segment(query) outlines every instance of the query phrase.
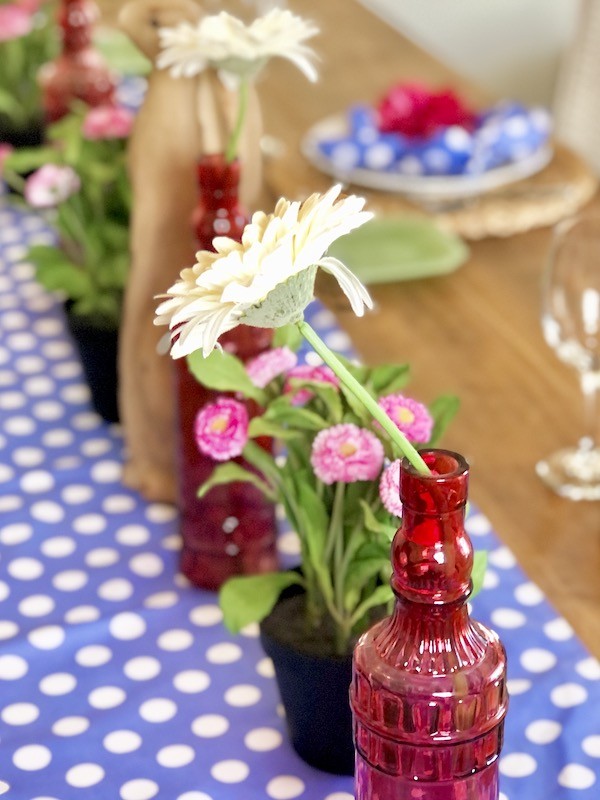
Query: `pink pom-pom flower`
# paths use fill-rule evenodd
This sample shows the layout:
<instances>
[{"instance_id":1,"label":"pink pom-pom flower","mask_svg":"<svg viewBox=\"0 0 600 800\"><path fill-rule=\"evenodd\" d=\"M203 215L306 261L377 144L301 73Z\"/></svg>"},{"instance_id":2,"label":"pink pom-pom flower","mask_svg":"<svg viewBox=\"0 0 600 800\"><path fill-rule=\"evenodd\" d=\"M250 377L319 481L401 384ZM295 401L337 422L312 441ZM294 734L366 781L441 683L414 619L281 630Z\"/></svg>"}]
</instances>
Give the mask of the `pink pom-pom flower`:
<instances>
[{"instance_id":1,"label":"pink pom-pom flower","mask_svg":"<svg viewBox=\"0 0 600 800\"><path fill-rule=\"evenodd\" d=\"M246 370L253 384L259 388L263 388L275 378L294 367L297 362L297 356L287 347L279 347L267 351L254 358L247 362L246 366Z\"/></svg>"},{"instance_id":2,"label":"pink pom-pom flower","mask_svg":"<svg viewBox=\"0 0 600 800\"><path fill-rule=\"evenodd\" d=\"M31 32L33 25L31 15L25 8L21 7L15 3L10 3L5 5L0 5L0 42L13 40L26 35ZM9 58L6 54L1 58Z\"/></svg>"},{"instance_id":3,"label":"pink pom-pom flower","mask_svg":"<svg viewBox=\"0 0 600 800\"><path fill-rule=\"evenodd\" d=\"M196 442L200 451L218 461L226 461L240 455L248 440L248 427L249 421L247 409L241 402L228 398L221 398L215 402L206 405L198 413L195 420L194 429Z\"/></svg>"},{"instance_id":4,"label":"pink pom-pom flower","mask_svg":"<svg viewBox=\"0 0 600 800\"><path fill-rule=\"evenodd\" d=\"M318 433L312 445L311 461L315 474L325 484L340 482L349 483L361 480L372 480L376 478L382 467L384 456L383 445L374 434L353 424L347 423L331 427Z\"/></svg>"},{"instance_id":5,"label":"pink pom-pom flower","mask_svg":"<svg viewBox=\"0 0 600 800\"><path fill-rule=\"evenodd\" d=\"M37 208L50 208L59 204L75 193L79 191L81 184L79 176L71 167L52 164L46 164L33 173L26 181L24 192L26 202L31 206Z\"/></svg>"},{"instance_id":6,"label":"pink pom-pom flower","mask_svg":"<svg viewBox=\"0 0 600 800\"><path fill-rule=\"evenodd\" d=\"M399 494L400 488L400 472L401 460L397 459L390 464L382 473L379 485L379 495L385 509L391 514L397 517L402 517L402 505Z\"/></svg>"},{"instance_id":7,"label":"pink pom-pom flower","mask_svg":"<svg viewBox=\"0 0 600 800\"><path fill-rule=\"evenodd\" d=\"M293 395L292 400L293 405L298 406L305 405L314 396L314 392L307 388L297 388L292 385L291 379L320 382L331 385L338 389L340 384L339 379L331 369L331 368L325 365L314 366L306 365L302 365L293 368L288 372L284 388L284 393Z\"/></svg>"},{"instance_id":8,"label":"pink pom-pom flower","mask_svg":"<svg viewBox=\"0 0 600 800\"><path fill-rule=\"evenodd\" d=\"M89 110L83 122L82 131L84 137L89 140L120 139L126 138L130 135L134 119L133 113L123 107L107 105L102 105Z\"/></svg>"},{"instance_id":9,"label":"pink pom-pom flower","mask_svg":"<svg viewBox=\"0 0 600 800\"><path fill-rule=\"evenodd\" d=\"M379 399L378 404L386 413L410 442L425 443L430 440L433 427L433 420L426 406L411 398L406 397L401 394L390 394Z\"/></svg>"}]
</instances>

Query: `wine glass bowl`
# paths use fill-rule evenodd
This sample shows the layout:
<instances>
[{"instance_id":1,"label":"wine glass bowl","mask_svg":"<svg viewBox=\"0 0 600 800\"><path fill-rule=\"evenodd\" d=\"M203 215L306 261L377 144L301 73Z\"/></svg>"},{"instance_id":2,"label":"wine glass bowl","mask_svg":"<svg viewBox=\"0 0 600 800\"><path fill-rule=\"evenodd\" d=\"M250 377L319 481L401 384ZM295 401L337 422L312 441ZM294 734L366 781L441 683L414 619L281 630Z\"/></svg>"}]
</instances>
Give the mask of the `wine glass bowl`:
<instances>
[{"instance_id":1,"label":"wine glass bowl","mask_svg":"<svg viewBox=\"0 0 600 800\"><path fill-rule=\"evenodd\" d=\"M572 500L600 500L600 447L598 443L598 393L600 389L600 213L587 212L565 221L556 226L543 281L541 325L545 340L561 360L578 372L584 404L585 432L576 445L562 449L539 461L535 468L538 476L557 493Z\"/></svg>"}]
</instances>

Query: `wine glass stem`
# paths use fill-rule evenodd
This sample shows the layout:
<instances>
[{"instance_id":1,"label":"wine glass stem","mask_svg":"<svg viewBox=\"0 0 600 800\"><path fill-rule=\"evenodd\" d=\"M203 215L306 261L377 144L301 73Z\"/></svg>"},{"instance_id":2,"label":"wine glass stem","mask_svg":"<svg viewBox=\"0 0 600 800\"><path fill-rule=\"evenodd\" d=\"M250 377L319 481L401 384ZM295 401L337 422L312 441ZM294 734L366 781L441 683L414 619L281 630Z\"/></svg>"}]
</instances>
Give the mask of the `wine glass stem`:
<instances>
[{"instance_id":1,"label":"wine glass stem","mask_svg":"<svg viewBox=\"0 0 600 800\"><path fill-rule=\"evenodd\" d=\"M585 434L579 443L582 450L591 451L597 446L598 440L598 392L600 388L600 371L586 371L581 373L580 380L584 403L584 416Z\"/></svg>"}]
</instances>

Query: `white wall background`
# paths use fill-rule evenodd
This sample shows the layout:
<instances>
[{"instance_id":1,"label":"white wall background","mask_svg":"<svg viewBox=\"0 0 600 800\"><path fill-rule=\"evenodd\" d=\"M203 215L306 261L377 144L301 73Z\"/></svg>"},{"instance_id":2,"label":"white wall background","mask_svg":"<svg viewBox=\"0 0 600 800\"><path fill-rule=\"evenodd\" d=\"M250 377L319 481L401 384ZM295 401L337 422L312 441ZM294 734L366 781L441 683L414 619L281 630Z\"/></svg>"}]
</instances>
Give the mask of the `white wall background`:
<instances>
[{"instance_id":1,"label":"white wall background","mask_svg":"<svg viewBox=\"0 0 600 800\"><path fill-rule=\"evenodd\" d=\"M560 57L573 34L580 0L359 0L362 4L374 11L449 66L489 91L493 98L509 97L531 103L552 105Z\"/></svg>"}]
</instances>

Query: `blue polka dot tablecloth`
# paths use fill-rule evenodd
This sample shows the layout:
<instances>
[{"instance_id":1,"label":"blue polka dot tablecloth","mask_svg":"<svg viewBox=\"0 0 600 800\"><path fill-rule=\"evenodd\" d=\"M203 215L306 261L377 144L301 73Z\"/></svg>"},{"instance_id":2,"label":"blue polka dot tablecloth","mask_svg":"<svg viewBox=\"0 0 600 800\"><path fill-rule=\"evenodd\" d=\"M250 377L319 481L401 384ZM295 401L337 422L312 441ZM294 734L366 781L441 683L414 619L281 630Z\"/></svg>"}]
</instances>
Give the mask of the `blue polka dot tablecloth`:
<instances>
[{"instance_id":1,"label":"blue polka dot tablecloth","mask_svg":"<svg viewBox=\"0 0 600 800\"><path fill-rule=\"evenodd\" d=\"M52 236L38 216L21 213L6 204L0 208L0 774L10 800L77 800L84 797L106 800L263 800L352 800L352 780L315 771L301 762L288 744L271 663L261 650L256 625L234 638L224 629L215 595L192 588L177 571L179 540L175 511L169 506L147 503L121 485L122 441L118 427L106 425L91 409L78 358L67 334L60 304L35 283L32 266L24 260L27 244L47 242ZM486 517L474 510L467 524L476 546L490 551L485 587L473 603L475 616L499 631L508 651L511 703L500 769L502 800L597 800L600 795L600 664L585 651L571 629L520 570L511 552L499 542ZM315 306L310 319L334 348L348 351L351 344L325 309ZM284 530L279 545L285 560L298 555L295 534Z\"/></svg>"}]
</instances>

